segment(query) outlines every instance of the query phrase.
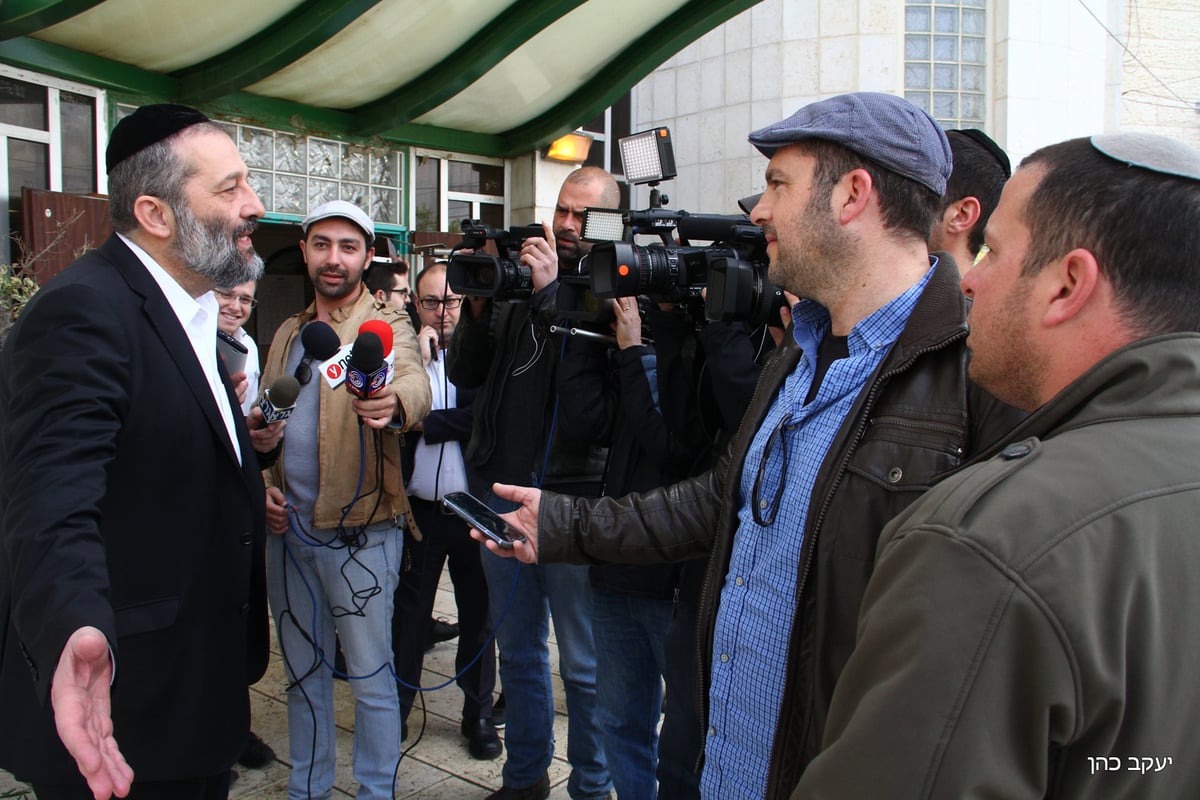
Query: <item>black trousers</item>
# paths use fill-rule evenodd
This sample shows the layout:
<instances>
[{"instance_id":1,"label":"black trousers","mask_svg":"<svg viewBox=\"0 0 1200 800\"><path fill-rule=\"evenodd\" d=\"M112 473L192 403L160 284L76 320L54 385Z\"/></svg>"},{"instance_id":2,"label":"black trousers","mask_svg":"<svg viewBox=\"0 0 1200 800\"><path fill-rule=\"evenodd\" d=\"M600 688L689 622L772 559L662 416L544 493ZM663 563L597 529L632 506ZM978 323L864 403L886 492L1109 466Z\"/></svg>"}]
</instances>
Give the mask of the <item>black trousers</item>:
<instances>
[{"instance_id":1,"label":"black trousers","mask_svg":"<svg viewBox=\"0 0 1200 800\"><path fill-rule=\"evenodd\" d=\"M227 800L230 784L230 772L226 770L218 775L205 778L171 781L146 782L142 783L135 781L126 800ZM33 783L33 790L38 800L93 800L92 793L85 784L47 784Z\"/></svg>"},{"instance_id":2,"label":"black trousers","mask_svg":"<svg viewBox=\"0 0 1200 800\"><path fill-rule=\"evenodd\" d=\"M413 513L423 538L419 543L405 530L403 567L396 592L392 631L395 668L400 680L399 693L403 717L407 720L415 699L415 685L419 687L424 653L439 580L447 558L454 590L460 629L455 665L456 674L462 673L457 682L464 694L463 720L491 718L496 675L496 650L488 623L488 591L480 556L480 544L469 536L467 525L456 516L444 513L440 503L410 497Z\"/></svg>"}]
</instances>

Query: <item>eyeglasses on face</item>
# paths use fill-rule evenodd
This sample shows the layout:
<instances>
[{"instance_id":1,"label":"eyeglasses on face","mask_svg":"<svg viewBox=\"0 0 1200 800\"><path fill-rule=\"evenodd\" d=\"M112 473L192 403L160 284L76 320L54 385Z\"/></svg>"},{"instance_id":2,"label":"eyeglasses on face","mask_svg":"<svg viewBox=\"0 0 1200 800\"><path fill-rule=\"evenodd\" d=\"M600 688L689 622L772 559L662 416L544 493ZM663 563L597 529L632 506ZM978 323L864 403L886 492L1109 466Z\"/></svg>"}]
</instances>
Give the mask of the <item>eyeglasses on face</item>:
<instances>
[{"instance_id":1,"label":"eyeglasses on face","mask_svg":"<svg viewBox=\"0 0 1200 800\"><path fill-rule=\"evenodd\" d=\"M430 297L423 297L418 300L421 308L432 311L437 310L440 305L444 305L447 310L451 310L457 308L461 305L463 297L448 297L444 298Z\"/></svg>"},{"instance_id":2,"label":"eyeglasses on face","mask_svg":"<svg viewBox=\"0 0 1200 800\"><path fill-rule=\"evenodd\" d=\"M399 293L403 297L409 296L411 290L408 288L393 288L395 289L386 290L388 294Z\"/></svg>"},{"instance_id":3,"label":"eyeglasses on face","mask_svg":"<svg viewBox=\"0 0 1200 800\"><path fill-rule=\"evenodd\" d=\"M258 302L255 298L248 295L235 295L231 292L215 289L214 292L217 296L227 301L235 300L240 304L252 309L256 307Z\"/></svg>"}]
</instances>

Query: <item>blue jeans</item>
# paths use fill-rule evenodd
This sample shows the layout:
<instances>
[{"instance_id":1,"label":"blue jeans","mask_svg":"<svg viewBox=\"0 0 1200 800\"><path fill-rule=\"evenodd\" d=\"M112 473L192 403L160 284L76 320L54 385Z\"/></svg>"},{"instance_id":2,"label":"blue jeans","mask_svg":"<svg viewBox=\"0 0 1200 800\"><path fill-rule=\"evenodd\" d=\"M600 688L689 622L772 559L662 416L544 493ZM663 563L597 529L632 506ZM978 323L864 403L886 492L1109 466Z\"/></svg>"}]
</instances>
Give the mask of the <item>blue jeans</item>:
<instances>
[{"instance_id":1,"label":"blue jeans","mask_svg":"<svg viewBox=\"0 0 1200 800\"><path fill-rule=\"evenodd\" d=\"M596 645L598 718L604 734L605 751L616 792L620 800L655 800L658 794L656 776L658 728L662 704L662 676L665 670L665 640L673 610L673 600L621 594L593 587L593 633Z\"/></svg>"},{"instance_id":2,"label":"blue jeans","mask_svg":"<svg viewBox=\"0 0 1200 800\"><path fill-rule=\"evenodd\" d=\"M310 542L338 542L333 531L316 529L302 539L293 531L267 539L269 598L289 680L288 699L289 750L292 768L288 786L288 799L331 798L335 768L335 734L332 663L334 654L335 629L343 651L355 701L353 772L360 800L392 800L393 780L401 752L401 719L396 683L392 672L391 621L402 546L402 530L388 522L369 527L364 546L352 553L346 548L314 545Z\"/></svg>"},{"instance_id":3,"label":"blue jeans","mask_svg":"<svg viewBox=\"0 0 1200 800\"><path fill-rule=\"evenodd\" d=\"M604 797L612 788L596 714L596 657L591 628L591 591L586 567L566 564L521 565L514 559L497 556L479 545L489 589L491 618L500 652L500 674L508 710L504 741L508 756L503 769L503 784L514 788L535 784L548 769L554 752L553 720L555 712L548 645L549 617L553 615L568 713L567 758L572 768L568 783L569 796L578 800ZM511 511L515 506L493 496L485 501L496 511Z\"/></svg>"}]
</instances>

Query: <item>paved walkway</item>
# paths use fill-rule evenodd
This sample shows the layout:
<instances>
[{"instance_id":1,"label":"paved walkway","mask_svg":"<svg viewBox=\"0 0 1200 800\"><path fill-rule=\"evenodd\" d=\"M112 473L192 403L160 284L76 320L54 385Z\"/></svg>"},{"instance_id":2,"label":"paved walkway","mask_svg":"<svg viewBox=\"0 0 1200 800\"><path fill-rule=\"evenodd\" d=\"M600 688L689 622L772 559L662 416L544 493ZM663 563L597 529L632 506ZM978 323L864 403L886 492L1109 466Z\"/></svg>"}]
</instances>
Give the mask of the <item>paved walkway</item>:
<instances>
[{"instance_id":1,"label":"paved walkway","mask_svg":"<svg viewBox=\"0 0 1200 800\"><path fill-rule=\"evenodd\" d=\"M446 688L424 693L426 705L424 733L419 702L409 719L410 734L397 777L394 797L415 800L482 800L502 784L501 771L505 755L494 761L473 760L466 750L466 740L459 731L462 696L452 680L456 640L437 645L425 658L424 686L438 686L450 682ZM252 729L273 748L281 760L261 770L237 766L240 776L231 788L230 800L284 800L289 772L284 671L274 637L271 660L266 676L251 689ZM354 796L356 785L352 777L353 698L347 683L335 680L335 694L338 747L335 797ZM557 672L558 654L552 639L550 651L555 680L557 752L549 770L552 784L551 800L568 800L566 785L570 767L565 760L567 723L561 682ZM453 621L457 618L448 574L444 574L435 607L435 615ZM0 769L0 798L18 797L25 786Z\"/></svg>"}]
</instances>

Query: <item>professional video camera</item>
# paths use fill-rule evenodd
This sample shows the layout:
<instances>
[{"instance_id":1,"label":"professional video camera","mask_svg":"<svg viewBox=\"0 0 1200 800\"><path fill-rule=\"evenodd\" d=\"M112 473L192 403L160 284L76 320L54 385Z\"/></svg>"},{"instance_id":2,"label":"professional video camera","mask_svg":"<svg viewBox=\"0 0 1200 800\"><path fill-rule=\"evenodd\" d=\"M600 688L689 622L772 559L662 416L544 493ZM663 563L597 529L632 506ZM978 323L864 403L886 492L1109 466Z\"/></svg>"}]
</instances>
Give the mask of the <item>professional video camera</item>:
<instances>
[{"instance_id":1,"label":"professional video camera","mask_svg":"<svg viewBox=\"0 0 1200 800\"><path fill-rule=\"evenodd\" d=\"M650 208L638 211L591 208L586 210L581 238L595 243L586 259L593 293L600 298L645 295L655 301L695 306L705 294L704 317L711 321L749 320L755 324L771 321L784 302L783 294L767 278L768 262L765 237L760 227L751 223L747 215L694 214L662 208L667 199L658 192L657 182L675 175L668 129L659 128L619 140L628 182L651 184ZM657 234L662 244L640 245L632 242L633 235ZM692 240L713 242L707 246L691 245Z\"/></svg>"},{"instance_id":2,"label":"professional video camera","mask_svg":"<svg viewBox=\"0 0 1200 800\"><path fill-rule=\"evenodd\" d=\"M459 294L505 300L525 300L533 294L531 269L520 262L519 253L527 238L544 238L545 234L541 225L515 226L507 230L497 230L477 220L462 220L463 242L454 248L447 266L447 280L451 288ZM481 251L489 240L495 242L499 257ZM469 254L458 253L461 248L475 251Z\"/></svg>"}]
</instances>

